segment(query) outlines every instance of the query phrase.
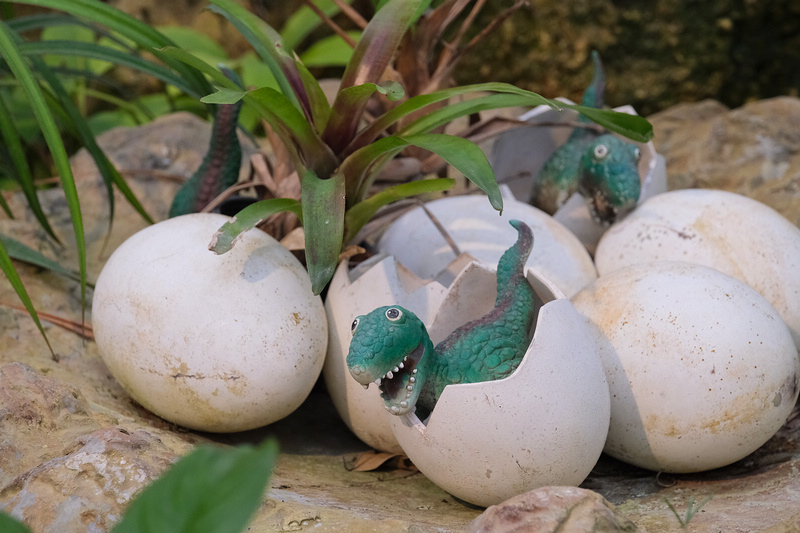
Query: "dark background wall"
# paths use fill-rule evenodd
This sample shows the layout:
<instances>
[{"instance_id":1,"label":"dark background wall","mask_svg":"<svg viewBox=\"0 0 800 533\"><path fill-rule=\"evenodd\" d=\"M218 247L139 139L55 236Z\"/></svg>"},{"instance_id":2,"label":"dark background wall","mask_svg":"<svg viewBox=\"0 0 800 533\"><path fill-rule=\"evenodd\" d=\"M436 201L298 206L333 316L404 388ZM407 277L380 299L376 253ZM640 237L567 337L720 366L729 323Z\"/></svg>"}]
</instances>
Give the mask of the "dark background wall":
<instances>
[{"instance_id":1,"label":"dark background wall","mask_svg":"<svg viewBox=\"0 0 800 533\"><path fill-rule=\"evenodd\" d=\"M530 6L517 12L477 49L464 59L457 73L459 82L486 81L507 81L548 96L564 95L577 100L591 77L590 51L596 48L604 59L608 79L606 102L609 106L632 103L640 113L647 115L680 102L714 98L733 108L750 100L782 95L797 95L800 91L800 1L796 0L576 0L529 0ZM509 0L488 1L477 27L482 27L498 13L513 3Z\"/></svg>"}]
</instances>

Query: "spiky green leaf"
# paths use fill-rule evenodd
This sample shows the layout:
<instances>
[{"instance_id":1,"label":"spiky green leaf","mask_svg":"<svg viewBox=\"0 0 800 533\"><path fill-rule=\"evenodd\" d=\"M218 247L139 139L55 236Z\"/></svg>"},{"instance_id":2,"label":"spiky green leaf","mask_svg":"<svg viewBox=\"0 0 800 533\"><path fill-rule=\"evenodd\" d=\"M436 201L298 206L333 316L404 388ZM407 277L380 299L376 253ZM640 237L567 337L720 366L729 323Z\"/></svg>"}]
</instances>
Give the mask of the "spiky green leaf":
<instances>
[{"instance_id":1,"label":"spiky green leaf","mask_svg":"<svg viewBox=\"0 0 800 533\"><path fill-rule=\"evenodd\" d=\"M220 228L214 235L209 245L209 249L217 254L226 253L232 249L241 234L254 228L271 215L281 212L292 212L302 219L302 209L300 203L296 199L278 198L259 201L248 206L241 210L230 220L224 224Z\"/></svg>"},{"instance_id":2,"label":"spiky green leaf","mask_svg":"<svg viewBox=\"0 0 800 533\"><path fill-rule=\"evenodd\" d=\"M301 174L303 221L305 240L306 262L314 294L320 294L332 277L336 268L344 234L345 198L345 187L344 176L340 173L335 173L330 179L321 179L309 170L303 170Z\"/></svg>"},{"instance_id":3,"label":"spiky green leaf","mask_svg":"<svg viewBox=\"0 0 800 533\"><path fill-rule=\"evenodd\" d=\"M449 178L437 178L435 179L427 179L400 184L386 188L347 210L345 217L346 234L343 243L350 243L361 229L375 214L380 208L397 201L413 196L448 190L456 181Z\"/></svg>"},{"instance_id":4,"label":"spiky green leaf","mask_svg":"<svg viewBox=\"0 0 800 533\"><path fill-rule=\"evenodd\" d=\"M420 4L420 0L392 0L379 11L366 26L347 66L341 82L341 89L332 107L331 118L323 136L324 141L330 146L334 153L339 154L349 143L357 131L366 103L361 100L354 101L346 99L342 96L345 89L363 84L380 82L408 26Z\"/></svg>"}]
</instances>

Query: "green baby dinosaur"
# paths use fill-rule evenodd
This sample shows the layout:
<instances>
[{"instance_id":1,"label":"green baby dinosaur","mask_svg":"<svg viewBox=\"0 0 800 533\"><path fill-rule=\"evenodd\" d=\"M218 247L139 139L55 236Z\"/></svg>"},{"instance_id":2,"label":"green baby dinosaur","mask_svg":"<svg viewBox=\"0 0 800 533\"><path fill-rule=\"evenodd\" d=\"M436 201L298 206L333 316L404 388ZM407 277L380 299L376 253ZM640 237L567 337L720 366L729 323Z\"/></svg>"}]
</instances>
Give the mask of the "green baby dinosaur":
<instances>
[{"instance_id":1,"label":"green baby dinosaur","mask_svg":"<svg viewBox=\"0 0 800 533\"><path fill-rule=\"evenodd\" d=\"M555 151L542 168L533 184L529 203L552 215L577 191L585 200L592 216L598 223L606 225L613 223L618 217L634 207L641 193L641 185L638 169L640 154L638 147L609 134L600 135L588 128L576 127L566 142ZM592 55L594 70L593 80L583 95L582 105L595 108L602 108L605 85L605 75L599 54L593 50ZM580 115L579 122L590 122Z\"/></svg>"},{"instance_id":2,"label":"green baby dinosaur","mask_svg":"<svg viewBox=\"0 0 800 533\"><path fill-rule=\"evenodd\" d=\"M533 246L533 236L529 227L521 221L511 219L510 223L518 232L517 242L502 255L497 268L497 295L494 309L483 317L463 325L434 347L423 322L411 312L397 305L380 307L367 314L356 317L351 326L353 335L346 362L352 377L366 389L372 382L378 385L387 411L398 416L413 412L418 406L421 420L430 413L446 385L496 380L508 376L517 368L528 348L536 309L534 292L524 274L524 266Z\"/></svg>"},{"instance_id":3,"label":"green baby dinosaur","mask_svg":"<svg viewBox=\"0 0 800 533\"><path fill-rule=\"evenodd\" d=\"M222 192L237 182L240 173L242 152L237 132L238 117L242 104L241 100L234 104L222 104L217 107L208 150L200 166L192 176L177 192L171 205L169 213L170 218L200 211ZM233 71L223 67L222 70L225 75L241 86L241 81Z\"/></svg>"}]
</instances>

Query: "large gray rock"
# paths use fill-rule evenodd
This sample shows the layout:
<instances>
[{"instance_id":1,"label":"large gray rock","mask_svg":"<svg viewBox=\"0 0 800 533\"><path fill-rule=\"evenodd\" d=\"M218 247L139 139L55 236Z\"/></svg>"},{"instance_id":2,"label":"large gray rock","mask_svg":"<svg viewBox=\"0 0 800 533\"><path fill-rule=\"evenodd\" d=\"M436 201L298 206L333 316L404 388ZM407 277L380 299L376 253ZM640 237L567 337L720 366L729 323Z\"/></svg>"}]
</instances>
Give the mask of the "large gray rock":
<instances>
[{"instance_id":1,"label":"large gray rock","mask_svg":"<svg viewBox=\"0 0 800 533\"><path fill-rule=\"evenodd\" d=\"M714 188L739 193L771 206L796 225L800 225L800 127L800 99L793 97L780 97L767 100L756 101L732 110L713 100L679 105L649 117L655 132L654 141L657 151L666 158L669 189L692 188Z\"/></svg>"}]
</instances>

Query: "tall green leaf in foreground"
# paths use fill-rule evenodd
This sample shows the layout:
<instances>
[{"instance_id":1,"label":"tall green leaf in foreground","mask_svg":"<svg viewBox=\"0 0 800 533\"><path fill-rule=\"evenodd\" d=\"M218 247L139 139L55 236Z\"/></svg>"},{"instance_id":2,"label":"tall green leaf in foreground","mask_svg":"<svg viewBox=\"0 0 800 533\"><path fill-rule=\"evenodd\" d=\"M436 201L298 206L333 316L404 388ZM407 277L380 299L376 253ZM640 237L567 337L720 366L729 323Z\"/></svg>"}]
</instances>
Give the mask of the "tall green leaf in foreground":
<instances>
[{"instance_id":1,"label":"tall green leaf in foreground","mask_svg":"<svg viewBox=\"0 0 800 533\"><path fill-rule=\"evenodd\" d=\"M270 439L257 447L247 446L226 449L207 446L199 447L178 461L162 476L140 493L130 505L112 533L238 533L243 531L260 505L278 454L276 440Z\"/></svg>"}]
</instances>

